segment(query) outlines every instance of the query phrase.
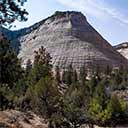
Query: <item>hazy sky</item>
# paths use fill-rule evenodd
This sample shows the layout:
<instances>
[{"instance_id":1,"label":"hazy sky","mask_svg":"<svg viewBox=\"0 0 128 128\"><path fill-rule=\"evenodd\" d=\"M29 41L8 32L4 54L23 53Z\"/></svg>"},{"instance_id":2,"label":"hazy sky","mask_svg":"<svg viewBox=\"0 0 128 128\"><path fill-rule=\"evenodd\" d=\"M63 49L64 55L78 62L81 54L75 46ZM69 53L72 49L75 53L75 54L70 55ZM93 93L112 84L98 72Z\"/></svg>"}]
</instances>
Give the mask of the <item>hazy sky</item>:
<instances>
[{"instance_id":1,"label":"hazy sky","mask_svg":"<svg viewBox=\"0 0 128 128\"><path fill-rule=\"evenodd\" d=\"M16 22L17 27L14 29L24 28L22 27L27 27L51 15L56 11L65 11L69 10L81 11L87 18L89 22L105 39L109 41L112 45L128 41L128 0L28 0L28 1L25 5L25 7L29 13L28 20L28 21L24 23L20 23Z\"/></svg>"}]
</instances>

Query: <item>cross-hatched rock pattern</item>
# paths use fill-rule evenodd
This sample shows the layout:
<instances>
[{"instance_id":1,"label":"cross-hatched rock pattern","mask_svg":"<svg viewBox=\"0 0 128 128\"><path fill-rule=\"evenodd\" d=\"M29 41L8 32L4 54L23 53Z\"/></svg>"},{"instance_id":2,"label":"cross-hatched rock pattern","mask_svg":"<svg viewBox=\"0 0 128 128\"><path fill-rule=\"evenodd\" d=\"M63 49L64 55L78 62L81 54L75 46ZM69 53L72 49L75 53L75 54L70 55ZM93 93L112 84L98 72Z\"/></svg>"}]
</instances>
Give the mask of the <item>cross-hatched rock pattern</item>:
<instances>
[{"instance_id":1,"label":"cross-hatched rock pattern","mask_svg":"<svg viewBox=\"0 0 128 128\"><path fill-rule=\"evenodd\" d=\"M53 67L58 66L62 69L66 69L69 65L72 65L74 69L80 69L80 67L85 66L89 68L96 66L103 67L107 66L108 65L114 67L119 67L122 65L127 68L127 60L121 55L102 37L88 22L85 16L80 12L76 12L72 11L70 12L66 11L68 12L57 12L53 15L42 21L28 28L21 29L21 30L14 31L10 34L14 36L9 36L12 42L12 46L17 50L18 56L20 59L21 57L24 64L29 59L33 60L34 56L34 51L39 49L42 45L46 48L47 52L49 52L52 58Z\"/></svg>"}]
</instances>

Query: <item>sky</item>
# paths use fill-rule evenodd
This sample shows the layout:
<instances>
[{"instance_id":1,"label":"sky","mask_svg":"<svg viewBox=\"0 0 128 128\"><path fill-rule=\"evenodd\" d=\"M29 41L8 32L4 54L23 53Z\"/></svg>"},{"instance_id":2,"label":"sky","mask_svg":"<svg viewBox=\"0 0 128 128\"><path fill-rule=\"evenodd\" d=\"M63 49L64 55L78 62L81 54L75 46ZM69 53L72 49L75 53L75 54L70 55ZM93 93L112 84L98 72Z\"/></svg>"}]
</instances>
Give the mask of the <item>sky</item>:
<instances>
[{"instance_id":1,"label":"sky","mask_svg":"<svg viewBox=\"0 0 128 128\"><path fill-rule=\"evenodd\" d=\"M115 45L124 42L128 41L128 8L127 10L128 4L128 0L28 0L24 7L29 13L27 22L16 22L13 24L17 27L12 29L18 29L26 27L28 27L33 24L46 18L51 15L56 11L81 11L86 17L89 23L106 39L110 44Z\"/></svg>"}]
</instances>

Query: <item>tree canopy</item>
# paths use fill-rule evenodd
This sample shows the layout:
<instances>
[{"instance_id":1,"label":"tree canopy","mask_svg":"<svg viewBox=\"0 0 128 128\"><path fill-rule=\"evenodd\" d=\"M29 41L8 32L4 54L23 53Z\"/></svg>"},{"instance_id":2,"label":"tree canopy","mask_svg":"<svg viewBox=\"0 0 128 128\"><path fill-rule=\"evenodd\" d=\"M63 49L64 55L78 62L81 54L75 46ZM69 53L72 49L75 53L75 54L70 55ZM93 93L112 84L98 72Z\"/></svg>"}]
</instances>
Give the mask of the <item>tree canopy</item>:
<instances>
[{"instance_id":1,"label":"tree canopy","mask_svg":"<svg viewBox=\"0 0 128 128\"><path fill-rule=\"evenodd\" d=\"M24 4L27 0L0 0L0 25L2 25L6 26L11 24L12 23L17 20L20 21L26 21L27 19L28 12L23 8Z\"/></svg>"}]
</instances>

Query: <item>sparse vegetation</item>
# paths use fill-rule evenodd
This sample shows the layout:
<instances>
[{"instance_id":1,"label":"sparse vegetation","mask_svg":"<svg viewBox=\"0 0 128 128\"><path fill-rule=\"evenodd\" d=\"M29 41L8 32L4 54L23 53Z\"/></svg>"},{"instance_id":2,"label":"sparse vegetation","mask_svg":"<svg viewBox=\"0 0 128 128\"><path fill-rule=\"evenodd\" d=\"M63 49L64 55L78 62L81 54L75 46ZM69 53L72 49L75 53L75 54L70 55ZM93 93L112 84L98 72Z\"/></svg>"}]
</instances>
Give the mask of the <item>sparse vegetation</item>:
<instances>
[{"instance_id":1,"label":"sparse vegetation","mask_svg":"<svg viewBox=\"0 0 128 128\"><path fill-rule=\"evenodd\" d=\"M40 115L49 120L49 127L52 128L54 124L55 127L73 128L77 128L85 123L89 124L108 125L115 125L124 122L128 121L128 111L127 102L113 94L114 91L119 90L123 90L127 89L128 85L128 71L121 69L112 70L108 67L106 68L106 72L100 72L94 71L89 79L87 79L87 72L86 67L81 67L80 73L76 72L71 65L62 74L62 78L60 72L59 67L56 67L55 76L52 71L51 58L50 56L42 46L39 51L35 51L35 58L33 64L28 59L26 69L22 68L19 60L14 52L10 47L8 40L4 38L0 42L0 70L1 74L0 81L0 110L11 109L17 109L23 111L30 110ZM66 90L61 89L61 85L67 86Z\"/></svg>"}]
</instances>

